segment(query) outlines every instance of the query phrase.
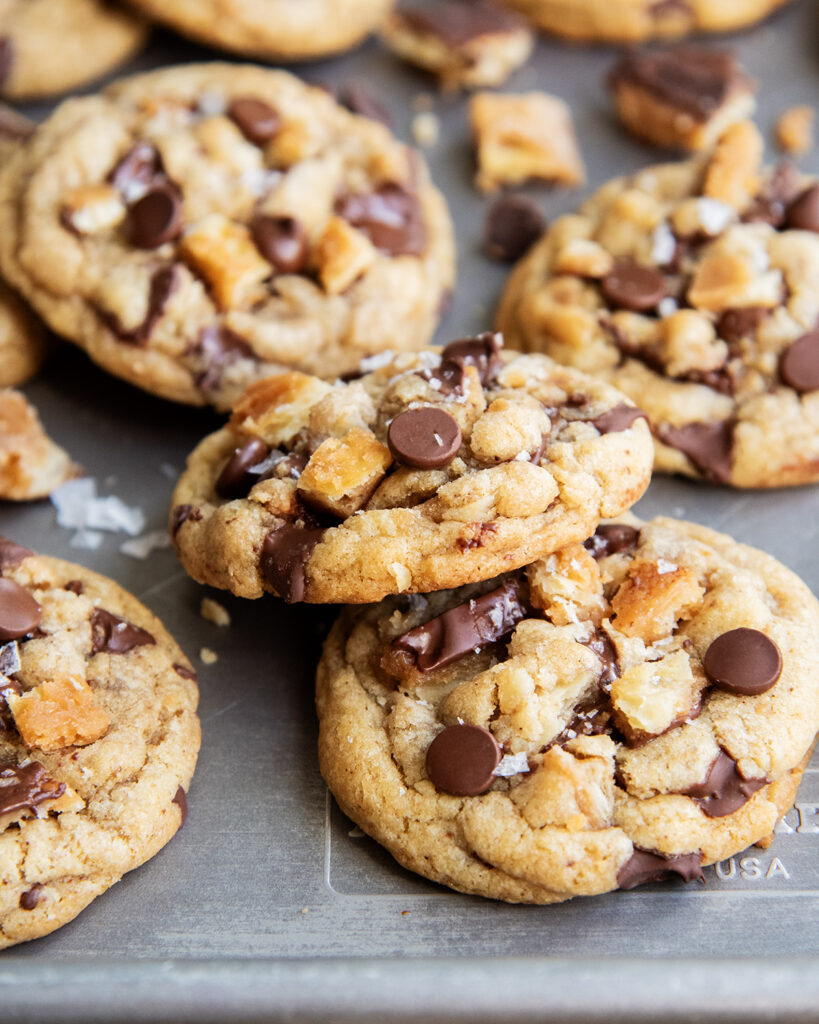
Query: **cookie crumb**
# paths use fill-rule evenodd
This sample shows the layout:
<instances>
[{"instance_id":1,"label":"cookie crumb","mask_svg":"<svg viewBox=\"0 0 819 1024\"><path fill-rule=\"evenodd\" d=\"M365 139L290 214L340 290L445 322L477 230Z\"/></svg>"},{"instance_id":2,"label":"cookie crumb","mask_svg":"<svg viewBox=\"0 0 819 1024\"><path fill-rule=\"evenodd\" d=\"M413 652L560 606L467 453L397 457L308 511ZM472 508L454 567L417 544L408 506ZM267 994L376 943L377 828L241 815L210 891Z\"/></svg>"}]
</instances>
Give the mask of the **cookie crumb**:
<instances>
[{"instance_id":1,"label":"cookie crumb","mask_svg":"<svg viewBox=\"0 0 819 1024\"><path fill-rule=\"evenodd\" d=\"M437 144L440 134L440 121L435 113L428 111L416 114L412 121L411 129L414 139L418 145L427 148L433 147Z\"/></svg>"},{"instance_id":2,"label":"cookie crumb","mask_svg":"<svg viewBox=\"0 0 819 1024\"><path fill-rule=\"evenodd\" d=\"M217 663L219 659L215 651L207 647L203 647L200 651L200 659L204 664L209 665Z\"/></svg>"},{"instance_id":3,"label":"cookie crumb","mask_svg":"<svg viewBox=\"0 0 819 1024\"><path fill-rule=\"evenodd\" d=\"M813 132L815 116L814 109L806 104L786 109L780 116L776 124L776 139L778 147L783 151L790 154L804 154L813 148Z\"/></svg>"},{"instance_id":4,"label":"cookie crumb","mask_svg":"<svg viewBox=\"0 0 819 1024\"><path fill-rule=\"evenodd\" d=\"M225 607L218 602L210 598L206 597L201 600L200 612L201 616L206 620L211 622L220 627L229 627L231 624L231 616Z\"/></svg>"}]
</instances>

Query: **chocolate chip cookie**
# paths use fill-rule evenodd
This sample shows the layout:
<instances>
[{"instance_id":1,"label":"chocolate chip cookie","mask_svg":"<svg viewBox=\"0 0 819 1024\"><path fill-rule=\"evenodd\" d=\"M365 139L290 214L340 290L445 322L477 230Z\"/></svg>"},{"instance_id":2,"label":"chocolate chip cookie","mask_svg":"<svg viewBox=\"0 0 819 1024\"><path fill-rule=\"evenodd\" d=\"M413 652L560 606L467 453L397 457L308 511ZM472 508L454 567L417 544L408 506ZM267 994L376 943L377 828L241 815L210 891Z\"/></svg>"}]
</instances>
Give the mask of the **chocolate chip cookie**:
<instances>
[{"instance_id":1,"label":"chocolate chip cookie","mask_svg":"<svg viewBox=\"0 0 819 1024\"><path fill-rule=\"evenodd\" d=\"M102 76L124 62L141 48L147 36L147 27L143 19L103 0L0 0L0 96L17 100L46 97L68 91Z\"/></svg>"},{"instance_id":2,"label":"chocolate chip cookie","mask_svg":"<svg viewBox=\"0 0 819 1024\"><path fill-rule=\"evenodd\" d=\"M498 322L510 345L525 351L544 351L557 360L594 373L624 392L648 413L656 441L656 468L740 487L769 487L819 481L819 183L785 163L772 171L761 168L762 138L749 121L729 127L711 152L687 162L656 167L608 183L575 214L558 219L513 271L499 309Z\"/></svg>"},{"instance_id":3,"label":"chocolate chip cookie","mask_svg":"<svg viewBox=\"0 0 819 1024\"><path fill-rule=\"evenodd\" d=\"M503 0L510 6L526 15L540 28L572 40L634 42L654 38L672 38L695 32L729 32L754 24L785 4L789 0Z\"/></svg>"},{"instance_id":4,"label":"chocolate chip cookie","mask_svg":"<svg viewBox=\"0 0 819 1024\"><path fill-rule=\"evenodd\" d=\"M187 793L200 743L195 674L183 653L158 621L142 604L111 581L81 567L39 555L0 537L0 947L38 937L70 921L99 894L156 853L183 824Z\"/></svg>"},{"instance_id":5,"label":"chocolate chip cookie","mask_svg":"<svg viewBox=\"0 0 819 1024\"><path fill-rule=\"evenodd\" d=\"M18 385L36 373L47 355L49 347L44 327L23 302L0 279L0 388Z\"/></svg>"},{"instance_id":6,"label":"chocolate chip cookie","mask_svg":"<svg viewBox=\"0 0 819 1024\"><path fill-rule=\"evenodd\" d=\"M251 386L239 401L227 426L204 440L193 453L173 495L170 530L184 567L195 579L252 599L270 590L290 601L363 603L401 592L423 592L488 578L592 533L600 517L620 514L640 497L649 482L652 442L642 413L613 389L543 357L503 352L498 335L487 334L418 353L374 356L358 379L332 384L297 372L274 376Z\"/></svg>"},{"instance_id":7,"label":"chocolate chip cookie","mask_svg":"<svg viewBox=\"0 0 819 1024\"><path fill-rule=\"evenodd\" d=\"M195 40L248 57L296 61L338 53L354 46L377 27L392 5L393 0L172 0L130 0L136 8L152 18Z\"/></svg>"},{"instance_id":8,"label":"chocolate chip cookie","mask_svg":"<svg viewBox=\"0 0 819 1024\"><path fill-rule=\"evenodd\" d=\"M770 836L776 822L791 806L819 724L819 605L802 581L772 558L706 528L670 519L630 520L602 525L585 544L572 545L521 570L479 585L426 596L394 597L368 609L345 609L328 638L318 672L319 754L322 773L344 812L410 869L458 890L513 902L550 903L671 877L703 881L702 868Z\"/></svg>"},{"instance_id":9,"label":"chocolate chip cookie","mask_svg":"<svg viewBox=\"0 0 819 1024\"><path fill-rule=\"evenodd\" d=\"M182 402L228 408L250 382L287 367L330 376L355 368L361 358L383 348L416 349L427 343L455 277L452 229L444 200L430 184L422 159L393 138L385 126L342 109L324 90L309 86L285 72L220 64L176 67L120 81L100 95L65 102L12 157L0 172L0 262L4 274L55 330L75 342L107 370L161 396Z\"/></svg>"}]
</instances>

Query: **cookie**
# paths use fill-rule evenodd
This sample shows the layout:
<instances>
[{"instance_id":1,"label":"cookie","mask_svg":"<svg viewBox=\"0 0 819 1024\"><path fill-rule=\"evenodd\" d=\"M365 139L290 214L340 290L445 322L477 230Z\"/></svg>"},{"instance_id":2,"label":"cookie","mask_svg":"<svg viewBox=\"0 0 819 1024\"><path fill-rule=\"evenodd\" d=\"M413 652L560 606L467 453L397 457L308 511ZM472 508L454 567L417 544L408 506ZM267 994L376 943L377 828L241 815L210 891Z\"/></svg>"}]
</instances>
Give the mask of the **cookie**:
<instances>
[{"instance_id":1,"label":"cookie","mask_svg":"<svg viewBox=\"0 0 819 1024\"><path fill-rule=\"evenodd\" d=\"M729 125L754 115L755 106L755 84L744 71L730 51L691 46L679 46L660 50L628 50L622 54L609 75L608 82L620 120L631 133L656 145L697 151L712 146Z\"/></svg>"},{"instance_id":2,"label":"cookie","mask_svg":"<svg viewBox=\"0 0 819 1024\"><path fill-rule=\"evenodd\" d=\"M0 389L0 499L22 501L34 500L45 497L62 484L80 472L65 451L52 441L44 431L36 410L21 393L8 389Z\"/></svg>"},{"instance_id":3,"label":"cookie","mask_svg":"<svg viewBox=\"0 0 819 1024\"><path fill-rule=\"evenodd\" d=\"M174 67L114 83L103 94L64 102L0 171L0 260L3 274L57 332L75 342L105 369L149 391L175 401L228 408L250 382L288 367L332 377L356 367L361 358L385 347L414 350L428 342L455 277L452 226L443 198L431 185L422 159L393 138L385 126L342 109L324 90L307 85L285 72L219 64Z\"/></svg>"},{"instance_id":4,"label":"cookie","mask_svg":"<svg viewBox=\"0 0 819 1024\"><path fill-rule=\"evenodd\" d=\"M540 28L572 40L632 42L656 38L674 38L693 32L729 32L754 24L784 5L789 0L503 0L510 6L527 16Z\"/></svg>"},{"instance_id":5,"label":"cookie","mask_svg":"<svg viewBox=\"0 0 819 1024\"><path fill-rule=\"evenodd\" d=\"M147 37L147 26L142 18L101 0L0 0L0 96L16 100L41 98L72 90L113 70L140 50Z\"/></svg>"},{"instance_id":6,"label":"cookie","mask_svg":"<svg viewBox=\"0 0 819 1024\"><path fill-rule=\"evenodd\" d=\"M819 183L785 164L774 170L761 169L762 140L753 124L742 122L729 128L711 153L691 161L652 168L607 184L574 215L559 218L512 272L499 309L498 322L510 345L525 351L544 351L559 361L593 373L622 390L649 415L656 442L656 469L741 487L771 487L819 480L819 295Z\"/></svg>"},{"instance_id":7,"label":"cookie","mask_svg":"<svg viewBox=\"0 0 819 1024\"><path fill-rule=\"evenodd\" d=\"M457 890L512 902L549 903L676 876L703 881L702 868L770 837L776 822L790 808L819 724L819 604L801 580L771 557L706 528L670 519L631 520L601 526L590 540L484 584L431 595L391 598L376 606L343 611L327 641L317 675L320 768L341 809L406 867Z\"/></svg>"},{"instance_id":8,"label":"cookie","mask_svg":"<svg viewBox=\"0 0 819 1024\"><path fill-rule=\"evenodd\" d=\"M382 39L398 56L434 74L444 89L477 88L501 85L511 73L527 61L533 49L534 36L526 21L492 0L444 0L433 6L403 6L388 18L382 31Z\"/></svg>"},{"instance_id":9,"label":"cookie","mask_svg":"<svg viewBox=\"0 0 819 1024\"><path fill-rule=\"evenodd\" d=\"M205 439L194 451L173 495L170 528L181 562L192 578L252 599L272 591L289 601L362 603L400 592L423 592L488 578L592 533L600 517L618 514L637 500L649 483L651 440L641 412L627 404L619 392L542 357L502 351L499 336L487 334L418 353L374 357L363 377L334 385L296 372L272 377L251 387L239 401L227 426Z\"/></svg>"},{"instance_id":10,"label":"cookie","mask_svg":"<svg viewBox=\"0 0 819 1024\"><path fill-rule=\"evenodd\" d=\"M0 537L0 947L45 935L72 919L97 896L164 847L184 821L188 789L200 743L195 674L187 659L160 623L142 604L112 581L76 565L38 555Z\"/></svg>"},{"instance_id":11,"label":"cookie","mask_svg":"<svg viewBox=\"0 0 819 1024\"><path fill-rule=\"evenodd\" d=\"M133 6L156 21L200 42L245 56L273 60L298 61L342 52L358 44L375 29L392 6L393 0L263 0L172 0L131 0Z\"/></svg>"}]
</instances>

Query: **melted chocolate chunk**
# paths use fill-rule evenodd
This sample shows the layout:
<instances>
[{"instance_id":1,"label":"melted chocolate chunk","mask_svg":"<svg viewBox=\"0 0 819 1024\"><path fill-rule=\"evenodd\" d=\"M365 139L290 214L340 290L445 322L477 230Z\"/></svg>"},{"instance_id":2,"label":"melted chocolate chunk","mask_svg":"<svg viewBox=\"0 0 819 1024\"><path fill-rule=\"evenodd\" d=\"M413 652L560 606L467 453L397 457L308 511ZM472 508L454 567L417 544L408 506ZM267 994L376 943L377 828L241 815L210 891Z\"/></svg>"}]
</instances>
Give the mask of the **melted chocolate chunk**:
<instances>
[{"instance_id":1,"label":"melted chocolate chunk","mask_svg":"<svg viewBox=\"0 0 819 1024\"><path fill-rule=\"evenodd\" d=\"M405 410L393 419L388 430L388 445L395 459L403 465L419 469L439 469L449 465L458 452L462 439L460 427L453 417L434 405Z\"/></svg>"},{"instance_id":2,"label":"melted chocolate chunk","mask_svg":"<svg viewBox=\"0 0 819 1024\"><path fill-rule=\"evenodd\" d=\"M441 394L448 394L463 388L465 367L469 365L476 367L482 386L486 387L493 379L502 362L500 353L503 343L502 337L499 333L485 332L475 337L457 340L446 346L441 352L441 362L437 368L420 372L420 376L437 384Z\"/></svg>"},{"instance_id":3,"label":"melted chocolate chunk","mask_svg":"<svg viewBox=\"0 0 819 1024\"><path fill-rule=\"evenodd\" d=\"M736 87L750 85L749 79L742 72L730 51L691 46L681 46L654 51L632 50L623 54L609 76L609 85L615 89L624 83L646 91L655 99L684 113L699 122L707 121Z\"/></svg>"},{"instance_id":4,"label":"melted chocolate chunk","mask_svg":"<svg viewBox=\"0 0 819 1024\"><path fill-rule=\"evenodd\" d=\"M270 451L268 445L259 438L251 438L242 445L236 448L222 469L215 485L216 492L221 497L229 500L246 496L254 485L261 477L252 470L266 459Z\"/></svg>"},{"instance_id":5,"label":"melted chocolate chunk","mask_svg":"<svg viewBox=\"0 0 819 1024\"><path fill-rule=\"evenodd\" d=\"M785 220L787 228L819 233L819 185L813 185L803 192L787 206Z\"/></svg>"},{"instance_id":6,"label":"melted chocolate chunk","mask_svg":"<svg viewBox=\"0 0 819 1024\"><path fill-rule=\"evenodd\" d=\"M751 339L755 338L758 328L768 316L770 311L763 307L747 307L726 310L719 318L716 324L717 335L730 346L735 346L745 339Z\"/></svg>"},{"instance_id":7,"label":"melted chocolate chunk","mask_svg":"<svg viewBox=\"0 0 819 1024\"><path fill-rule=\"evenodd\" d=\"M598 629L593 636L583 644L598 656L601 666L601 671L595 686L575 707L573 716L569 723L549 745L561 745L579 736L610 734L614 732L610 694L611 683L620 675L619 664L616 649L612 641L604 631Z\"/></svg>"},{"instance_id":8,"label":"melted chocolate chunk","mask_svg":"<svg viewBox=\"0 0 819 1024\"><path fill-rule=\"evenodd\" d=\"M147 311L144 321L138 327L129 330L123 327L118 316L105 310L99 314L104 322L120 341L138 346L146 346L156 324L163 315L168 301L178 286L178 269L176 263L159 267L153 274L150 280Z\"/></svg>"},{"instance_id":9,"label":"melted chocolate chunk","mask_svg":"<svg viewBox=\"0 0 819 1024\"><path fill-rule=\"evenodd\" d=\"M417 196L396 183L386 183L371 193L342 195L335 202L335 212L368 237L375 247L389 255L422 255L426 248L426 232L422 210Z\"/></svg>"},{"instance_id":10,"label":"melted chocolate chunk","mask_svg":"<svg viewBox=\"0 0 819 1024\"><path fill-rule=\"evenodd\" d=\"M702 871L700 853L685 854L668 857L635 848L632 857L619 869L617 878L619 889L628 890L647 883L667 880L678 875L687 883L693 881L705 882L705 877Z\"/></svg>"},{"instance_id":11,"label":"melted chocolate chunk","mask_svg":"<svg viewBox=\"0 0 819 1024\"><path fill-rule=\"evenodd\" d=\"M720 483L730 483L732 464L734 421L722 421L689 423L679 427L664 425L657 429L657 435L662 442L684 453L707 480Z\"/></svg>"},{"instance_id":12,"label":"melted chocolate chunk","mask_svg":"<svg viewBox=\"0 0 819 1024\"><path fill-rule=\"evenodd\" d=\"M815 330L800 337L789 346L782 355L779 368L781 376L785 383L801 394L819 390L819 330Z\"/></svg>"},{"instance_id":13,"label":"melted chocolate chunk","mask_svg":"<svg viewBox=\"0 0 819 1024\"><path fill-rule=\"evenodd\" d=\"M655 268L638 264L630 260L623 259L616 262L614 267L601 281L601 287L604 297L611 307L636 312L647 312L653 310L666 295L666 285L665 276Z\"/></svg>"},{"instance_id":14,"label":"melted chocolate chunk","mask_svg":"<svg viewBox=\"0 0 819 1024\"><path fill-rule=\"evenodd\" d=\"M597 528L593 536L584 542L584 546L592 555L597 560L617 553L631 550L638 545L640 535L639 530L627 524L601 524Z\"/></svg>"},{"instance_id":15,"label":"melted chocolate chunk","mask_svg":"<svg viewBox=\"0 0 819 1024\"><path fill-rule=\"evenodd\" d=\"M693 798L709 818L723 817L732 814L740 808L759 790L767 784L767 779L746 780L740 773L734 759L722 749L711 766L704 782L685 790L683 794Z\"/></svg>"},{"instance_id":16,"label":"melted chocolate chunk","mask_svg":"<svg viewBox=\"0 0 819 1024\"><path fill-rule=\"evenodd\" d=\"M483 35L513 32L525 27L525 22L519 17L489 0L440 0L436 4L424 7L402 7L398 16L412 30L437 37L447 47L458 48Z\"/></svg>"},{"instance_id":17,"label":"melted chocolate chunk","mask_svg":"<svg viewBox=\"0 0 819 1024\"><path fill-rule=\"evenodd\" d=\"M253 349L244 339L225 326L209 326L202 330L192 352L206 367L197 377L197 385L207 395L216 393L225 368L242 358L254 359Z\"/></svg>"},{"instance_id":18,"label":"melted chocolate chunk","mask_svg":"<svg viewBox=\"0 0 819 1024\"><path fill-rule=\"evenodd\" d=\"M308 253L308 242L306 233L301 223L293 217L261 215L255 217L251 225L251 231L255 245L264 258L281 274L293 274L301 272L307 263Z\"/></svg>"},{"instance_id":19,"label":"melted chocolate chunk","mask_svg":"<svg viewBox=\"0 0 819 1024\"><path fill-rule=\"evenodd\" d=\"M610 433L623 431L629 429L637 419L642 418L648 420L647 414L640 408L621 403L590 421L602 435Z\"/></svg>"},{"instance_id":20,"label":"melted chocolate chunk","mask_svg":"<svg viewBox=\"0 0 819 1024\"><path fill-rule=\"evenodd\" d=\"M184 826L188 816L188 806L187 797L184 789L179 785L171 803L176 804L179 808L181 816L181 822L180 827Z\"/></svg>"},{"instance_id":21,"label":"melted chocolate chunk","mask_svg":"<svg viewBox=\"0 0 819 1024\"><path fill-rule=\"evenodd\" d=\"M7 538L0 536L0 573L7 567L18 564L27 558L33 556L33 551L19 545Z\"/></svg>"},{"instance_id":22,"label":"melted chocolate chunk","mask_svg":"<svg viewBox=\"0 0 819 1024\"><path fill-rule=\"evenodd\" d=\"M391 645L392 651L405 651L413 656L416 668L422 672L429 672L449 664L471 651L502 639L511 634L515 627L527 615L517 583L510 581L482 596L459 605L396 638Z\"/></svg>"},{"instance_id":23,"label":"melted chocolate chunk","mask_svg":"<svg viewBox=\"0 0 819 1024\"><path fill-rule=\"evenodd\" d=\"M154 645L156 641L152 634L101 608L95 608L91 617L92 639L92 653L124 654L139 646Z\"/></svg>"},{"instance_id":24,"label":"melted chocolate chunk","mask_svg":"<svg viewBox=\"0 0 819 1024\"><path fill-rule=\"evenodd\" d=\"M457 723L446 728L436 736L428 748L426 758L426 772L436 788L457 796L475 796L488 790L494 780L493 773L501 758L501 751L490 731L478 726Z\"/></svg>"},{"instance_id":25,"label":"melted chocolate chunk","mask_svg":"<svg viewBox=\"0 0 819 1024\"><path fill-rule=\"evenodd\" d=\"M33 632L39 626L41 615L41 607L27 590L10 579L0 578L0 641L16 640Z\"/></svg>"},{"instance_id":26,"label":"melted chocolate chunk","mask_svg":"<svg viewBox=\"0 0 819 1024\"><path fill-rule=\"evenodd\" d=\"M84 585L82 581L78 580L71 580L66 583L64 589L73 593L79 596L83 593Z\"/></svg>"},{"instance_id":27,"label":"melted chocolate chunk","mask_svg":"<svg viewBox=\"0 0 819 1024\"><path fill-rule=\"evenodd\" d=\"M228 110L228 115L239 128L242 133L248 140L257 145L262 146L273 138L279 130L281 119L278 113L264 101L253 97L245 97L233 100L230 104Z\"/></svg>"},{"instance_id":28,"label":"melted chocolate chunk","mask_svg":"<svg viewBox=\"0 0 819 1024\"><path fill-rule=\"evenodd\" d=\"M264 541L260 563L260 570L265 579L287 603L303 602L305 596L307 563L314 548L321 542L325 530L320 528L309 528L299 527L289 522L283 524L268 534Z\"/></svg>"},{"instance_id":29,"label":"melted chocolate chunk","mask_svg":"<svg viewBox=\"0 0 819 1024\"><path fill-rule=\"evenodd\" d=\"M392 127L392 118L389 111L374 93L366 82L358 79L345 82L340 89L338 100L344 107L353 113L375 120L390 128Z\"/></svg>"},{"instance_id":30,"label":"melted chocolate chunk","mask_svg":"<svg viewBox=\"0 0 819 1024\"><path fill-rule=\"evenodd\" d=\"M180 663L174 663L173 666L175 672L184 679L196 682L198 679L197 673L191 668Z\"/></svg>"},{"instance_id":31,"label":"melted chocolate chunk","mask_svg":"<svg viewBox=\"0 0 819 1024\"><path fill-rule=\"evenodd\" d=\"M108 177L109 182L122 193L127 202L137 198L149 190L151 186L165 179L160 154L151 144L142 142L134 145L113 169Z\"/></svg>"},{"instance_id":32,"label":"melted chocolate chunk","mask_svg":"<svg viewBox=\"0 0 819 1024\"><path fill-rule=\"evenodd\" d=\"M201 521L203 517L201 510L197 507L190 504L182 504L174 507L172 514L171 531L172 537L176 537L179 530L184 523L189 520L194 521Z\"/></svg>"},{"instance_id":33,"label":"melted chocolate chunk","mask_svg":"<svg viewBox=\"0 0 819 1024\"><path fill-rule=\"evenodd\" d=\"M16 724L7 700L8 696L20 696L23 692L22 686L17 681L6 678L3 674L0 674L0 732L4 731L8 732L16 730Z\"/></svg>"},{"instance_id":34,"label":"melted chocolate chunk","mask_svg":"<svg viewBox=\"0 0 819 1024\"><path fill-rule=\"evenodd\" d=\"M155 249L167 242L175 239L181 234L184 225L183 218L182 196L177 187L168 181L155 184L130 207L128 215L129 238L132 245L141 249Z\"/></svg>"},{"instance_id":35,"label":"melted chocolate chunk","mask_svg":"<svg viewBox=\"0 0 819 1024\"><path fill-rule=\"evenodd\" d=\"M746 222L765 222L779 229L784 225L786 217L786 208L790 201L799 193L799 173L790 161L783 161L776 168L771 177L765 184L751 205L742 215L742 220Z\"/></svg>"},{"instance_id":36,"label":"melted chocolate chunk","mask_svg":"<svg viewBox=\"0 0 819 1024\"><path fill-rule=\"evenodd\" d=\"M716 638L708 648L703 661L706 674L714 685L730 693L752 696L761 694L772 688L780 677L782 669L782 655L775 642L758 630L741 627L729 631Z\"/></svg>"},{"instance_id":37,"label":"melted chocolate chunk","mask_svg":"<svg viewBox=\"0 0 819 1024\"><path fill-rule=\"evenodd\" d=\"M0 816L25 811L35 814L38 806L43 803L57 799L65 792L66 785L49 777L43 765L35 761L25 765L0 768Z\"/></svg>"},{"instance_id":38,"label":"melted chocolate chunk","mask_svg":"<svg viewBox=\"0 0 819 1024\"><path fill-rule=\"evenodd\" d=\"M9 37L0 37L0 88L7 82L12 70L14 62L14 52L12 43Z\"/></svg>"},{"instance_id":39,"label":"melted chocolate chunk","mask_svg":"<svg viewBox=\"0 0 819 1024\"><path fill-rule=\"evenodd\" d=\"M32 887L21 894L19 901L20 908L29 911L34 910L41 900L44 887L41 883L35 883Z\"/></svg>"},{"instance_id":40,"label":"melted chocolate chunk","mask_svg":"<svg viewBox=\"0 0 819 1024\"><path fill-rule=\"evenodd\" d=\"M619 663L616 648L609 636L603 630L597 630L594 635L585 645L597 655L601 662L601 674L599 678L600 687L608 688L614 680L620 676Z\"/></svg>"},{"instance_id":41,"label":"melted chocolate chunk","mask_svg":"<svg viewBox=\"0 0 819 1024\"><path fill-rule=\"evenodd\" d=\"M500 262L511 263L523 256L543 233L546 227L546 220L537 204L526 196L507 196L496 200L488 210L484 223L484 241L487 252L491 258Z\"/></svg>"}]
</instances>

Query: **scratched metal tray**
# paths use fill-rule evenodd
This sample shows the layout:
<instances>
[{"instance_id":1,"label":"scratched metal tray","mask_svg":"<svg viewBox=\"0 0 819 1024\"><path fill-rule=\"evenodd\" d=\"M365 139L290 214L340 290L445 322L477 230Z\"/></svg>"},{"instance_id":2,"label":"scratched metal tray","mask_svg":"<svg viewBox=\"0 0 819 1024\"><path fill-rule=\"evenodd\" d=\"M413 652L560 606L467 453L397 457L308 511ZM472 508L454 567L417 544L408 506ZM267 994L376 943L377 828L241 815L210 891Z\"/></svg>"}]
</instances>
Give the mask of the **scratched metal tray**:
<instances>
[{"instance_id":1,"label":"scratched metal tray","mask_svg":"<svg viewBox=\"0 0 819 1024\"><path fill-rule=\"evenodd\" d=\"M98 551L76 551L48 502L25 508L0 506L0 531L36 549L82 562L121 581L161 617L196 663L203 646L218 652L217 664L199 664L204 740L185 828L166 849L54 935L0 955L0 1017L5 1022L134 1021L503 1021L816 1020L819 992L819 759L813 763L771 849L749 851L707 871L706 887L668 884L545 908L515 907L455 894L405 872L338 812L317 771L313 671L333 609L293 608L271 599L251 603L216 594L233 616L230 629L218 629L198 614L204 590L187 579L168 549L139 562L118 551L124 536L108 535ZM68 345L57 352L43 374L27 388L50 430L98 481L99 489L145 509L149 528L163 527L172 486L169 467L180 468L193 445L220 421L213 414L168 405L105 375ZM819 492L816 488L745 494L660 477L637 509L645 516L665 512L703 522L769 551L797 571L819 592ZM440 143L428 153L435 177L448 195L459 232L460 284L439 340L487 328L506 272L481 256L480 232L486 201L471 188L472 159L463 100L435 99L442 126ZM589 171L589 191L613 175L657 159L659 154L626 138L613 123L602 81L612 50L568 48L543 41L531 63L511 80L509 89L545 88L571 100ZM732 43L760 84L760 122L766 134L783 108L819 97L819 7L805 0ZM352 77L369 80L393 111L397 131L409 139L412 100L430 85L371 43L353 55L300 69L311 80L338 84ZM163 34L134 68L215 56ZM534 189L550 216L571 208L580 196ZM816 153L803 166L819 171Z\"/></svg>"}]
</instances>

